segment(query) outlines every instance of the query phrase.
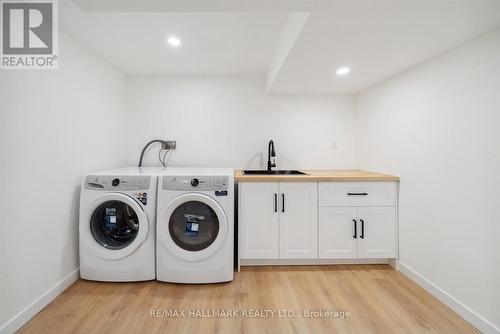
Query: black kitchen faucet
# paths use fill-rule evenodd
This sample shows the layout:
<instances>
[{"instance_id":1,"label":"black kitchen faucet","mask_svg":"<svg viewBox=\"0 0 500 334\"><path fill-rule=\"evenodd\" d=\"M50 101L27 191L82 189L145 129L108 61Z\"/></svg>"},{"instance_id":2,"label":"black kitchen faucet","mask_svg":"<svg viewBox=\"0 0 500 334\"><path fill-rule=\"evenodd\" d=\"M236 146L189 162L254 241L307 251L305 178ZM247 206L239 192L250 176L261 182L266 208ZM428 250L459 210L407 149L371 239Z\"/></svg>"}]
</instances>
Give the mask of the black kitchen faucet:
<instances>
[{"instance_id":1,"label":"black kitchen faucet","mask_svg":"<svg viewBox=\"0 0 500 334\"><path fill-rule=\"evenodd\" d=\"M275 151L274 144L273 140L270 140L268 146L268 156L267 169L269 173L273 167L276 167L276 164L275 159L276 155Z\"/></svg>"}]
</instances>

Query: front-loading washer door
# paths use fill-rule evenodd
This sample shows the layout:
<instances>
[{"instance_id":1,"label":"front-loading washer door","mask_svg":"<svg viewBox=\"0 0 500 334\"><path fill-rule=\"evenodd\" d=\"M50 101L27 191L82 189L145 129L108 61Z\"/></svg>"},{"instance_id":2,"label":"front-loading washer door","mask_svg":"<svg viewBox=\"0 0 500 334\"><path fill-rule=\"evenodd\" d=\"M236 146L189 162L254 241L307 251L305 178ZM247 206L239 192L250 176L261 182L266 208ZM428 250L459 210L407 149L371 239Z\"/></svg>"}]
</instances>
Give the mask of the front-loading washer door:
<instances>
[{"instance_id":1,"label":"front-loading washer door","mask_svg":"<svg viewBox=\"0 0 500 334\"><path fill-rule=\"evenodd\" d=\"M226 239L228 227L227 219L221 206L214 200L208 196L197 193L189 193L181 196L175 199L167 205L165 209L160 213L157 222L157 238L170 252L179 258L190 261L199 261L210 257L220 249Z\"/></svg>"},{"instance_id":2,"label":"front-loading washer door","mask_svg":"<svg viewBox=\"0 0 500 334\"><path fill-rule=\"evenodd\" d=\"M147 237L149 227L149 223L146 215L143 209L136 200L129 196L121 193L106 193L96 198L92 204L90 212L88 230L94 243L89 246L94 254L102 258L111 260L123 258L131 254L138 249Z\"/></svg>"}]
</instances>

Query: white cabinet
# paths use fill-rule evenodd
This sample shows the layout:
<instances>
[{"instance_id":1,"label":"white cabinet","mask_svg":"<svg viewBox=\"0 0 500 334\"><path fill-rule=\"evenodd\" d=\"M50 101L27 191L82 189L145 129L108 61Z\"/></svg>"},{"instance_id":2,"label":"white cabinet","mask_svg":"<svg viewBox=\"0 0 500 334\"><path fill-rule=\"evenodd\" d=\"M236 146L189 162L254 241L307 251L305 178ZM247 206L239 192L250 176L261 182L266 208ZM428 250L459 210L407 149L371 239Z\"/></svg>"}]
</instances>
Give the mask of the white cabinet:
<instances>
[{"instance_id":1,"label":"white cabinet","mask_svg":"<svg viewBox=\"0 0 500 334\"><path fill-rule=\"evenodd\" d=\"M239 201L240 259L294 259L317 258L317 182L246 182L239 185Z\"/></svg>"},{"instance_id":2,"label":"white cabinet","mask_svg":"<svg viewBox=\"0 0 500 334\"><path fill-rule=\"evenodd\" d=\"M321 207L319 210L319 257L325 259L366 258L395 258L396 236L396 216L395 207Z\"/></svg>"},{"instance_id":3,"label":"white cabinet","mask_svg":"<svg viewBox=\"0 0 500 334\"><path fill-rule=\"evenodd\" d=\"M280 254L279 258L284 259L292 259L317 258L318 254L317 229L317 183L305 182L279 182L280 200L279 225L279 242Z\"/></svg>"},{"instance_id":4,"label":"white cabinet","mask_svg":"<svg viewBox=\"0 0 500 334\"><path fill-rule=\"evenodd\" d=\"M397 187L396 182L321 182L318 187L319 191L319 257L323 259L343 259L348 258L371 259L396 258L396 209Z\"/></svg>"},{"instance_id":5,"label":"white cabinet","mask_svg":"<svg viewBox=\"0 0 500 334\"><path fill-rule=\"evenodd\" d=\"M243 182L239 184L239 256L246 263L270 263L275 264L286 263L329 263L328 259L352 260L357 259L387 259L396 257L396 218L397 186L396 182L295 182Z\"/></svg>"},{"instance_id":6,"label":"white cabinet","mask_svg":"<svg viewBox=\"0 0 500 334\"><path fill-rule=\"evenodd\" d=\"M278 259L278 183L272 182L249 182L239 184L239 220L238 224L240 237L240 257L252 259Z\"/></svg>"},{"instance_id":7,"label":"white cabinet","mask_svg":"<svg viewBox=\"0 0 500 334\"><path fill-rule=\"evenodd\" d=\"M356 233L355 228L357 211L355 207L327 207L319 209L319 258L330 259L334 259L357 258L357 241L355 237Z\"/></svg>"},{"instance_id":8,"label":"white cabinet","mask_svg":"<svg viewBox=\"0 0 500 334\"><path fill-rule=\"evenodd\" d=\"M396 212L395 207L359 207L357 210L358 223L361 229L357 240L358 244L358 258L395 258L396 236Z\"/></svg>"}]
</instances>

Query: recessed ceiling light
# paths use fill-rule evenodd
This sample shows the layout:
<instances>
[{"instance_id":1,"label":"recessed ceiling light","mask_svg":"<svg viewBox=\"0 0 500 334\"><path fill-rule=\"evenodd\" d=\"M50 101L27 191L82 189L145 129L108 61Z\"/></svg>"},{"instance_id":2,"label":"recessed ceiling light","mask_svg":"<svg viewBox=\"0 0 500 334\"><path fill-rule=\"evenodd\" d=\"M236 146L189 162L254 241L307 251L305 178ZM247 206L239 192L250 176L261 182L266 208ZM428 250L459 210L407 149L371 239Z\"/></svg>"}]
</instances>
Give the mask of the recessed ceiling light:
<instances>
[{"instance_id":1,"label":"recessed ceiling light","mask_svg":"<svg viewBox=\"0 0 500 334\"><path fill-rule=\"evenodd\" d=\"M173 47L177 47L180 46L181 42L180 39L174 36L169 36L171 37L168 37L167 41L169 45Z\"/></svg>"},{"instance_id":2,"label":"recessed ceiling light","mask_svg":"<svg viewBox=\"0 0 500 334\"><path fill-rule=\"evenodd\" d=\"M341 67L336 70L337 77L338 76L345 76L350 73L351 69L348 67L344 67L346 66L342 67Z\"/></svg>"}]
</instances>

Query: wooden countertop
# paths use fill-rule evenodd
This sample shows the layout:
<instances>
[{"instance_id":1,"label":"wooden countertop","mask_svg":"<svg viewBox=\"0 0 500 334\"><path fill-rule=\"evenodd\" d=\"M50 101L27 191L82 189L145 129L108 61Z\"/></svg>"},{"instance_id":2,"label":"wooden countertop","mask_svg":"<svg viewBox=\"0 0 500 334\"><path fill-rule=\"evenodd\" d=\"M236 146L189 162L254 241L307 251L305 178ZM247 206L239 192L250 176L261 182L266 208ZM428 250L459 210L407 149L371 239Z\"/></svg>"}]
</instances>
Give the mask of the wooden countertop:
<instances>
[{"instance_id":1,"label":"wooden countertop","mask_svg":"<svg viewBox=\"0 0 500 334\"><path fill-rule=\"evenodd\" d=\"M240 182L251 182L274 181L399 181L399 176L390 175L360 170L300 170L308 175L244 175L242 170L235 170L235 181Z\"/></svg>"}]
</instances>

